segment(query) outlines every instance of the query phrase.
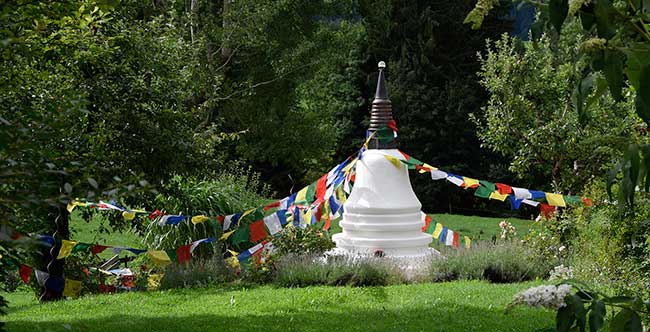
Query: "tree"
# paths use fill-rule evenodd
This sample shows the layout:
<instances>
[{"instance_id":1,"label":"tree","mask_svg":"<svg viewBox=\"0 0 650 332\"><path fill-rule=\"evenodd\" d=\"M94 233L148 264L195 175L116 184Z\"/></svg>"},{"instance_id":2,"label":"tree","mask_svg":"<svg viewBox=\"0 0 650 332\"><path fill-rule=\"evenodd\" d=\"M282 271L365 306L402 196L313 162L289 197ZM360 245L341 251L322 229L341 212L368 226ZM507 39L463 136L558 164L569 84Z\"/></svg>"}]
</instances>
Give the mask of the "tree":
<instances>
[{"instance_id":1,"label":"tree","mask_svg":"<svg viewBox=\"0 0 650 332\"><path fill-rule=\"evenodd\" d=\"M610 164L617 154L627 143L635 138L636 117L633 110L632 100L616 102L609 97L592 93L587 96L590 110L589 114L576 112L572 104L573 84L580 79L586 63L576 60L578 56L575 46L582 42L577 23L566 26L562 41L553 46L547 35L536 42L523 42L505 35L490 46L485 54L481 56L481 82L490 95L487 106L472 115L478 129L478 135L484 145L512 161L510 169L520 177L552 179L554 190L578 192L596 174L603 171L603 166ZM602 90L607 84L603 76L593 75L593 79Z\"/></svg>"}]
</instances>

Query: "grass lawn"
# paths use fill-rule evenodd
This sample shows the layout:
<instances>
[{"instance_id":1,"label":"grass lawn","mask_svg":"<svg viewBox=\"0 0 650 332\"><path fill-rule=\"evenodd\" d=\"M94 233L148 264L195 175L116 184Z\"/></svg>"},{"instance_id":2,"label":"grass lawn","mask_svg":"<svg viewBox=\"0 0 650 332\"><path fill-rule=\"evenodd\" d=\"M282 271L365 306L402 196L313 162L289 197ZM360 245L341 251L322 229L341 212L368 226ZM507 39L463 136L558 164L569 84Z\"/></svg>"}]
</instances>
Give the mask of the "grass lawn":
<instances>
[{"instance_id":1,"label":"grass lawn","mask_svg":"<svg viewBox=\"0 0 650 332\"><path fill-rule=\"evenodd\" d=\"M270 285L253 288L204 288L89 296L79 299L38 305L24 293L8 294L10 309L6 318L8 331L247 331L533 331L541 328L554 326L554 312L541 309L518 308L504 315L504 308L516 292L535 285L535 283L503 284L491 284L476 281L432 284L422 284L359 288L343 287L276 288Z\"/></svg>"},{"instance_id":2,"label":"grass lawn","mask_svg":"<svg viewBox=\"0 0 650 332\"><path fill-rule=\"evenodd\" d=\"M475 240L491 240L492 236L500 236L500 231L499 224L502 220L506 220L514 225L520 238L528 233L531 229L537 229L541 228L540 223L532 220L519 219L515 218L495 218L445 214L432 214L434 220L455 231L457 231L462 235L466 235Z\"/></svg>"}]
</instances>

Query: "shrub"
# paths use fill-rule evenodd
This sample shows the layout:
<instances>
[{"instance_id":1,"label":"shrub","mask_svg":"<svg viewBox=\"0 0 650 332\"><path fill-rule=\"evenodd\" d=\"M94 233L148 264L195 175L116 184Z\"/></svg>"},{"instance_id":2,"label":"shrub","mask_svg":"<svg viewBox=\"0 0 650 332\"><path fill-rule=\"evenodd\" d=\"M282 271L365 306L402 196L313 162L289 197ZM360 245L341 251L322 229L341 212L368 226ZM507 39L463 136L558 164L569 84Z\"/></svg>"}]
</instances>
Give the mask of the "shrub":
<instances>
[{"instance_id":1,"label":"shrub","mask_svg":"<svg viewBox=\"0 0 650 332\"><path fill-rule=\"evenodd\" d=\"M276 280L276 284L286 287L301 287L313 285L348 286L360 287L365 286L381 286L401 283L405 280L399 269L388 259L372 259L354 260L341 257L331 257L325 260L322 256L306 255L288 255L281 259L278 265Z\"/></svg>"},{"instance_id":2,"label":"shrub","mask_svg":"<svg viewBox=\"0 0 650 332\"><path fill-rule=\"evenodd\" d=\"M259 195L268 195L267 187L261 185L257 174L247 171L234 171L234 173L224 173L208 178L174 176L169 183L165 184L161 192L155 199L155 207L164 208L167 213L190 215L204 215L212 217L240 212L251 208L265 205L266 201ZM194 225L189 220L174 226L161 226L154 222L148 224L144 232L144 240L147 245L160 249L167 249L174 248L202 238L213 237L219 238L222 233L221 225L214 220Z\"/></svg>"},{"instance_id":3,"label":"shrub","mask_svg":"<svg viewBox=\"0 0 650 332\"><path fill-rule=\"evenodd\" d=\"M551 268L556 265L551 261L544 260L517 242L508 242L497 244L481 242L468 249L448 250L445 254L447 259L435 261L432 265L431 276L434 281L467 280L476 279L499 283L517 282L546 277Z\"/></svg>"},{"instance_id":4,"label":"shrub","mask_svg":"<svg viewBox=\"0 0 650 332\"><path fill-rule=\"evenodd\" d=\"M298 228L294 227L285 227L282 232L273 242L277 250L277 255L282 256L288 254L305 255L316 254L320 254L335 247L334 243L331 240L328 233L315 227Z\"/></svg>"},{"instance_id":5,"label":"shrub","mask_svg":"<svg viewBox=\"0 0 650 332\"><path fill-rule=\"evenodd\" d=\"M223 259L219 255L212 258L206 259L194 259L187 263L183 264L172 264L166 267L164 274L160 282L160 290L196 286L205 286L223 283L234 280L235 276L232 270L227 267Z\"/></svg>"}]
</instances>

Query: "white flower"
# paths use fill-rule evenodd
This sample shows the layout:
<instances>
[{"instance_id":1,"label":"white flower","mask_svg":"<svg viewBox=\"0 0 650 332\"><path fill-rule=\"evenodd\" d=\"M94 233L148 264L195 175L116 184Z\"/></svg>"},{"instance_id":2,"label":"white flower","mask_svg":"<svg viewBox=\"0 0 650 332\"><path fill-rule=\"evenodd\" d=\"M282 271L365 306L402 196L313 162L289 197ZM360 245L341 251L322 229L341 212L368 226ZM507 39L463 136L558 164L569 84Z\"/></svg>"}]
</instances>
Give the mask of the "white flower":
<instances>
[{"instance_id":1,"label":"white flower","mask_svg":"<svg viewBox=\"0 0 650 332\"><path fill-rule=\"evenodd\" d=\"M555 310L566 305L564 301L565 297L570 293L571 289L570 285L563 284L559 286L545 285L535 287L525 290L515 295L509 306L512 306L520 304L524 304L529 306L538 308L543 307Z\"/></svg>"}]
</instances>

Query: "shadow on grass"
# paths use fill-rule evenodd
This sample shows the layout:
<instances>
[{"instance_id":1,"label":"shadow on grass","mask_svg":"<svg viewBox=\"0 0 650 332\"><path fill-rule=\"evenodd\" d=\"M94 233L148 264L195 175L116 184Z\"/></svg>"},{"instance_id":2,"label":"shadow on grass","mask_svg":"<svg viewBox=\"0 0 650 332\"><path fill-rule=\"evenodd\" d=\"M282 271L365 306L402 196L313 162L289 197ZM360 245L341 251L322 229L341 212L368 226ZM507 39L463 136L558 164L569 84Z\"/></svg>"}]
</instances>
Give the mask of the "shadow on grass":
<instances>
[{"instance_id":1,"label":"shadow on grass","mask_svg":"<svg viewBox=\"0 0 650 332\"><path fill-rule=\"evenodd\" d=\"M274 312L226 314L224 308L215 308L212 314L194 314L179 307L169 311L166 316L142 316L123 313L100 317L74 318L74 322L65 318L41 320L37 317L7 322L7 331L196 331L333 331L533 331L554 325L553 313L529 309L517 309L506 315L501 308L487 309L435 301L427 308L357 309L349 311L339 307L333 309L324 306L321 310L298 308L277 308ZM123 309L116 307L116 312Z\"/></svg>"}]
</instances>

